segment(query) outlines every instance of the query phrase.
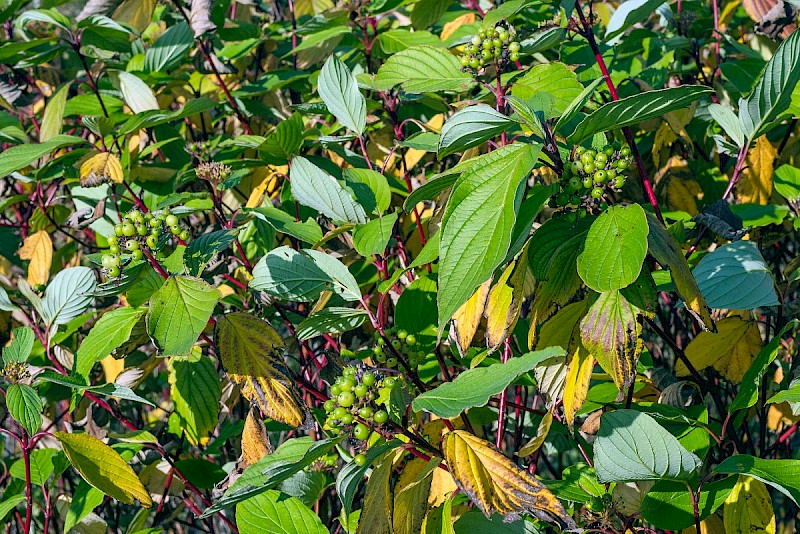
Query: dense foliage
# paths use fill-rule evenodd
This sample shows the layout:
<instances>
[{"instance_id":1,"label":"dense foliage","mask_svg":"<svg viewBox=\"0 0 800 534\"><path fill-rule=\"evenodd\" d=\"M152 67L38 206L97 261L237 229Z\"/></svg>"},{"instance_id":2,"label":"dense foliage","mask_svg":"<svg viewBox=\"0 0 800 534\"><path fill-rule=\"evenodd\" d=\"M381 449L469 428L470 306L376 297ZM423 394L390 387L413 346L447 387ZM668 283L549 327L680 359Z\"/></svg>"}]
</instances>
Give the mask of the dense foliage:
<instances>
[{"instance_id":1,"label":"dense foliage","mask_svg":"<svg viewBox=\"0 0 800 534\"><path fill-rule=\"evenodd\" d=\"M796 124L800 109L800 40L795 3L776 0L638 0L598 3L570 0L358 0L218 1L92 0L77 6L57 0L0 0L0 192L0 331L3 402L0 516L8 533L93 532L387 533L660 532L794 532L800 496L800 375L797 355L800 204L800 153Z\"/></svg>"}]
</instances>

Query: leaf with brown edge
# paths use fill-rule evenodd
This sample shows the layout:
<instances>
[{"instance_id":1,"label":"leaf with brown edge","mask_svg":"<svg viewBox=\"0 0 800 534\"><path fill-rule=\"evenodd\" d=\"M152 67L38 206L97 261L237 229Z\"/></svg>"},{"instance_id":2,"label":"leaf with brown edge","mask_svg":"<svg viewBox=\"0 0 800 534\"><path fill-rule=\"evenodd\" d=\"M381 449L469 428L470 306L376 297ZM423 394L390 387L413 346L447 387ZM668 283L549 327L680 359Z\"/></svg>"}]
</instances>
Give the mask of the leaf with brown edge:
<instances>
[{"instance_id":1,"label":"leaf with brown edge","mask_svg":"<svg viewBox=\"0 0 800 534\"><path fill-rule=\"evenodd\" d=\"M637 320L640 310L628 302L619 291L608 291L600 294L581 322L580 328L583 344L597 360L600 365L612 378L621 392L633 384L636 373L636 364L642 349L642 342L640 338L641 326Z\"/></svg>"},{"instance_id":2,"label":"leaf with brown edge","mask_svg":"<svg viewBox=\"0 0 800 534\"><path fill-rule=\"evenodd\" d=\"M246 418L242 433L242 460L245 466L249 466L255 463L265 456L272 452L272 448L268 439L265 425L255 408L251 407Z\"/></svg>"},{"instance_id":3,"label":"leaf with brown edge","mask_svg":"<svg viewBox=\"0 0 800 534\"><path fill-rule=\"evenodd\" d=\"M669 269L676 288L679 294L685 302L688 310L699 320L706 329L714 331L716 328L710 314L706 301L701 292L685 258L676 240L658 220L652 215L647 212L647 218L650 231L648 235L648 251L663 268Z\"/></svg>"},{"instance_id":4,"label":"leaf with brown edge","mask_svg":"<svg viewBox=\"0 0 800 534\"><path fill-rule=\"evenodd\" d=\"M717 323L718 331L714 333L710 332L702 332L695 337L685 349L685 354L694 367L699 371L711 365L728 379L736 383L741 382L744 375L761 349L762 339L756 322L745 320L737 316L725 318ZM688 376L690 372L684 362L679 360L676 365L675 372L678 377Z\"/></svg>"},{"instance_id":5,"label":"leaf with brown edge","mask_svg":"<svg viewBox=\"0 0 800 534\"><path fill-rule=\"evenodd\" d=\"M479 286L475 293L465 302L453 316L456 343L461 354L465 354L467 350L470 346L475 335L483 315L491 284L491 278Z\"/></svg>"},{"instance_id":6,"label":"leaf with brown edge","mask_svg":"<svg viewBox=\"0 0 800 534\"><path fill-rule=\"evenodd\" d=\"M282 370L284 364L279 351L285 346L280 336L269 323L248 313L236 312L221 316L216 323L216 340L223 367L230 378L240 386L242 393L250 402L256 404L266 416L294 427L300 426L305 418L301 402L291 385L293 380Z\"/></svg>"},{"instance_id":7,"label":"leaf with brown edge","mask_svg":"<svg viewBox=\"0 0 800 534\"><path fill-rule=\"evenodd\" d=\"M109 152L101 152L94 155L82 163L80 167L80 182L82 187L95 187L110 182L118 184L124 182L124 176L121 164L117 156Z\"/></svg>"},{"instance_id":8,"label":"leaf with brown edge","mask_svg":"<svg viewBox=\"0 0 800 534\"><path fill-rule=\"evenodd\" d=\"M756 140L754 145L747 154L746 165L736 189L738 199L743 203L748 203L764 205L768 205L773 188L774 161L778 151L764 135Z\"/></svg>"},{"instance_id":9,"label":"leaf with brown edge","mask_svg":"<svg viewBox=\"0 0 800 534\"><path fill-rule=\"evenodd\" d=\"M506 521L515 521L524 513L529 513L544 521L558 521L568 528L574 528L575 524L556 497L548 490L546 486L527 472L519 468L490 443L462 430L454 430L446 435L442 449L447 466L460 489L474 502L488 518L495 512L504 516Z\"/></svg>"},{"instance_id":10,"label":"leaf with brown edge","mask_svg":"<svg viewBox=\"0 0 800 534\"><path fill-rule=\"evenodd\" d=\"M41 230L25 238L23 245L19 250L18 254L21 259L30 261L28 268L27 281L32 286L42 285L47 283L52 262L53 250L52 241L47 231Z\"/></svg>"},{"instance_id":11,"label":"leaf with brown edge","mask_svg":"<svg viewBox=\"0 0 800 534\"><path fill-rule=\"evenodd\" d=\"M520 254L519 258L510 263L490 291L486 305L485 316L487 321L486 328L486 338L487 348L493 352L506 339L517 323L521 310L525 278L528 268L526 259L527 255L527 246Z\"/></svg>"},{"instance_id":12,"label":"leaf with brown edge","mask_svg":"<svg viewBox=\"0 0 800 534\"><path fill-rule=\"evenodd\" d=\"M540 350L547 347L558 346L564 348L568 355L581 347L579 324L588 307L588 301L582 300L563 307L541 327L541 331L537 339L536 348ZM548 406L551 406L563 398L565 390L568 358L562 355L548 360L537 366L534 372L539 389L545 396Z\"/></svg>"}]
</instances>

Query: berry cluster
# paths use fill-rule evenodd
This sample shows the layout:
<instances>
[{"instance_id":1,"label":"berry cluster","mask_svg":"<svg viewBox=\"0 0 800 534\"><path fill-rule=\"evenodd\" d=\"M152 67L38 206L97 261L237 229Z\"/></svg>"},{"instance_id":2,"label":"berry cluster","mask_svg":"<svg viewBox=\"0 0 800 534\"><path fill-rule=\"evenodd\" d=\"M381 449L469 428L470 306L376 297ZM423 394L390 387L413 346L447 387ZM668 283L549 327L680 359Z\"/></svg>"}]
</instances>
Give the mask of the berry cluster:
<instances>
[{"instance_id":1,"label":"berry cluster","mask_svg":"<svg viewBox=\"0 0 800 534\"><path fill-rule=\"evenodd\" d=\"M566 165L561 179L561 192L553 196L551 200L551 207L564 208L568 206L582 208L592 208L604 200L607 194L612 191L618 192L625 184L626 179L625 172L632 162L630 148L615 141L597 150L578 147L573 151L570 163Z\"/></svg>"},{"instance_id":2,"label":"berry cluster","mask_svg":"<svg viewBox=\"0 0 800 534\"><path fill-rule=\"evenodd\" d=\"M382 336L377 332L375 333L376 343L373 349L373 357L376 362L386 365L389 368L396 368L398 364L397 357L394 356L395 352L403 355L411 368L415 370L428 356L426 352L420 349L419 345L415 336L402 329L389 328L384 331L385 335L390 340L391 350L386 346L386 342Z\"/></svg>"},{"instance_id":3,"label":"berry cluster","mask_svg":"<svg viewBox=\"0 0 800 534\"><path fill-rule=\"evenodd\" d=\"M189 231L180 227L178 217L166 209L156 213L143 213L135 209L123 216L123 221L114 226L114 233L107 238L109 244L108 253L102 255L101 262L107 276L111 278L115 278L121 275L122 260L121 251L126 251L129 255L131 261L141 260L143 256L142 247L146 247L152 252L158 248L161 235L168 231L173 235L184 241L188 240L190 236Z\"/></svg>"},{"instance_id":4,"label":"berry cluster","mask_svg":"<svg viewBox=\"0 0 800 534\"><path fill-rule=\"evenodd\" d=\"M499 25L492 29L481 29L477 35L473 36L471 42L464 47L464 53L460 59L462 71L476 73L494 60L501 67L508 61L514 62L519 60L520 44L514 40L515 32L514 28L510 25L506 28Z\"/></svg>"},{"instance_id":5,"label":"berry cluster","mask_svg":"<svg viewBox=\"0 0 800 534\"><path fill-rule=\"evenodd\" d=\"M325 426L335 431L344 432L350 432L355 439L364 442L370 437L371 431L369 425L379 425L387 422L389 418L388 412L379 407L376 400L386 397L402 378L385 377L372 371L360 364L345 367L341 375L330 388L331 398L324 403L324 408L327 415ZM353 458L358 465L365 465L366 457L359 453Z\"/></svg>"}]
</instances>

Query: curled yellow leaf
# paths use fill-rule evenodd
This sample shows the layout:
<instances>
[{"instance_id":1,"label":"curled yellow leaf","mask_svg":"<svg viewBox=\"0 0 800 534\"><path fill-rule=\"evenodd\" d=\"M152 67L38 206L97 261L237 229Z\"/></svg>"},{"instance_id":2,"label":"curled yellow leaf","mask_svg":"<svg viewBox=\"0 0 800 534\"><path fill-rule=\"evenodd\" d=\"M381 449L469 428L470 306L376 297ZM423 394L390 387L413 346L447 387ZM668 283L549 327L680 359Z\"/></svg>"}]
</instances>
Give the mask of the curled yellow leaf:
<instances>
[{"instance_id":1,"label":"curled yellow leaf","mask_svg":"<svg viewBox=\"0 0 800 534\"><path fill-rule=\"evenodd\" d=\"M122 183L124 179L123 169L117 156L109 152L99 152L82 163L80 170L80 181L82 186L87 187L92 187L101 185L109 182L118 183Z\"/></svg>"},{"instance_id":2,"label":"curled yellow leaf","mask_svg":"<svg viewBox=\"0 0 800 534\"><path fill-rule=\"evenodd\" d=\"M242 434L242 455L244 464L248 466L253 464L265 456L271 453L272 449L267 437L266 428L261 418L257 415L256 410L251 408L246 418Z\"/></svg>"},{"instance_id":3,"label":"curled yellow leaf","mask_svg":"<svg viewBox=\"0 0 800 534\"><path fill-rule=\"evenodd\" d=\"M736 383L740 382L760 350L762 341L757 325L754 321L747 321L735 316L723 319L717 323L717 333L702 332L692 340L686 348L685 354L694 367L699 370L712 366L728 379ZM675 370L678 377L688 376L690 372L683 361L678 361Z\"/></svg>"},{"instance_id":4,"label":"curled yellow leaf","mask_svg":"<svg viewBox=\"0 0 800 534\"><path fill-rule=\"evenodd\" d=\"M24 260L29 260L30 262L28 269L27 281L32 286L42 285L47 283L49 276L52 260L53 250L52 241L49 235L44 229L26 237L19 251L19 257Z\"/></svg>"},{"instance_id":5,"label":"curled yellow leaf","mask_svg":"<svg viewBox=\"0 0 800 534\"><path fill-rule=\"evenodd\" d=\"M463 430L455 430L446 435L443 446L444 458L456 483L465 494L469 496L488 518L496 512L504 516L507 521L517 520L522 513L529 513L545 521L558 521L568 528L574 528L575 524L556 497L549 490L546 486L527 472L519 468L490 443Z\"/></svg>"}]
</instances>

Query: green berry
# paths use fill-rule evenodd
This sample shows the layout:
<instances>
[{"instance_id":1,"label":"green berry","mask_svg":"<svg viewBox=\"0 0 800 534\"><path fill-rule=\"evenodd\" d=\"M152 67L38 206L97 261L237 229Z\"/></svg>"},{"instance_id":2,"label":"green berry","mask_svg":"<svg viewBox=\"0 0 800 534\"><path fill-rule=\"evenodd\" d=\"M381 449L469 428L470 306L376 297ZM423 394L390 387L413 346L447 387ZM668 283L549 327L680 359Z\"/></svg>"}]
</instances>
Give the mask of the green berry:
<instances>
[{"instance_id":1,"label":"green berry","mask_svg":"<svg viewBox=\"0 0 800 534\"><path fill-rule=\"evenodd\" d=\"M337 462L337 457L334 455L327 455L324 460L326 465L329 467L335 467Z\"/></svg>"},{"instance_id":2,"label":"green berry","mask_svg":"<svg viewBox=\"0 0 800 534\"><path fill-rule=\"evenodd\" d=\"M603 189L599 187L594 187L591 192L591 196L596 199L598 199L602 197L604 193Z\"/></svg>"},{"instance_id":3,"label":"green berry","mask_svg":"<svg viewBox=\"0 0 800 534\"><path fill-rule=\"evenodd\" d=\"M363 384L358 384L354 387L354 391L353 392L357 398L364 398L368 392L368 387L362 383Z\"/></svg>"},{"instance_id":4,"label":"green berry","mask_svg":"<svg viewBox=\"0 0 800 534\"><path fill-rule=\"evenodd\" d=\"M117 235L115 234L111 234L107 239L108 243L111 245L113 245L118 244L119 240Z\"/></svg>"},{"instance_id":5,"label":"green berry","mask_svg":"<svg viewBox=\"0 0 800 534\"><path fill-rule=\"evenodd\" d=\"M369 371L366 371L362 376L362 384L366 385L367 387L371 387L375 382L375 377L373 373Z\"/></svg>"},{"instance_id":6,"label":"green berry","mask_svg":"<svg viewBox=\"0 0 800 534\"><path fill-rule=\"evenodd\" d=\"M571 171L575 174L579 174L583 169L583 165L581 161L577 161L572 163L571 163L570 167Z\"/></svg>"},{"instance_id":7,"label":"green berry","mask_svg":"<svg viewBox=\"0 0 800 534\"><path fill-rule=\"evenodd\" d=\"M480 66L480 63L477 57L472 57L470 60L469 65L471 68L476 69Z\"/></svg>"},{"instance_id":8,"label":"green berry","mask_svg":"<svg viewBox=\"0 0 800 534\"><path fill-rule=\"evenodd\" d=\"M592 188L593 184L593 180L591 176L586 176L582 181L582 185L585 189L589 189Z\"/></svg>"},{"instance_id":9,"label":"green berry","mask_svg":"<svg viewBox=\"0 0 800 534\"><path fill-rule=\"evenodd\" d=\"M350 413L345 413L345 414L341 419L342 426L343 425L349 425L353 423L354 422L354 418L352 414Z\"/></svg>"},{"instance_id":10,"label":"green berry","mask_svg":"<svg viewBox=\"0 0 800 534\"><path fill-rule=\"evenodd\" d=\"M575 150L575 154L579 157L585 153L587 149L586 148L582 146L578 146Z\"/></svg>"},{"instance_id":11,"label":"green berry","mask_svg":"<svg viewBox=\"0 0 800 534\"><path fill-rule=\"evenodd\" d=\"M332 399L328 399L323 405L326 412L330 413L333 412L336 408L336 402Z\"/></svg>"},{"instance_id":12,"label":"green berry","mask_svg":"<svg viewBox=\"0 0 800 534\"><path fill-rule=\"evenodd\" d=\"M462 67L466 67L469 66L470 62L470 57L467 55L463 55L460 59L460 63Z\"/></svg>"},{"instance_id":13,"label":"green berry","mask_svg":"<svg viewBox=\"0 0 800 534\"><path fill-rule=\"evenodd\" d=\"M101 263L104 268L107 268L113 265L111 263L112 257L112 256L104 254L101 258Z\"/></svg>"},{"instance_id":14,"label":"green berry","mask_svg":"<svg viewBox=\"0 0 800 534\"><path fill-rule=\"evenodd\" d=\"M120 276L120 271L119 267L113 266L112 267L108 267L106 270L107 274L110 278L115 278Z\"/></svg>"},{"instance_id":15,"label":"green berry","mask_svg":"<svg viewBox=\"0 0 800 534\"><path fill-rule=\"evenodd\" d=\"M354 426L353 433L354 437L359 440L366 440L369 436L370 431L368 427L361 423L359 423Z\"/></svg>"},{"instance_id":16,"label":"green berry","mask_svg":"<svg viewBox=\"0 0 800 534\"><path fill-rule=\"evenodd\" d=\"M109 246L109 253L114 254L118 254L120 251L120 247L117 245L119 244L113 244Z\"/></svg>"},{"instance_id":17,"label":"green berry","mask_svg":"<svg viewBox=\"0 0 800 534\"><path fill-rule=\"evenodd\" d=\"M385 423L388 419L388 413L384 410L378 410L374 415L374 421L379 424Z\"/></svg>"},{"instance_id":18,"label":"green berry","mask_svg":"<svg viewBox=\"0 0 800 534\"><path fill-rule=\"evenodd\" d=\"M147 246L151 249L155 249L156 248L158 244L158 240L157 236L153 235L149 235L148 237L147 235L146 242Z\"/></svg>"},{"instance_id":19,"label":"green berry","mask_svg":"<svg viewBox=\"0 0 800 534\"><path fill-rule=\"evenodd\" d=\"M482 40L482 38L478 35L474 35L476 36L473 36L471 41L473 45L478 46L481 44Z\"/></svg>"},{"instance_id":20,"label":"green berry","mask_svg":"<svg viewBox=\"0 0 800 534\"><path fill-rule=\"evenodd\" d=\"M406 337L406 341L405 339L407 345L412 346L416 345L417 342L415 336L411 334L410 334Z\"/></svg>"},{"instance_id":21,"label":"green berry","mask_svg":"<svg viewBox=\"0 0 800 534\"><path fill-rule=\"evenodd\" d=\"M179 237L182 241L186 241L190 238L190 234L188 230L182 230L179 235Z\"/></svg>"},{"instance_id":22,"label":"green berry","mask_svg":"<svg viewBox=\"0 0 800 534\"><path fill-rule=\"evenodd\" d=\"M387 357L386 356L382 351L381 353L375 354L375 359L380 363L386 362L387 361Z\"/></svg>"},{"instance_id":23,"label":"green berry","mask_svg":"<svg viewBox=\"0 0 800 534\"><path fill-rule=\"evenodd\" d=\"M570 190L572 191L576 191L580 189L582 184L581 180L577 177L574 176L569 180L568 185Z\"/></svg>"},{"instance_id":24,"label":"green berry","mask_svg":"<svg viewBox=\"0 0 800 534\"><path fill-rule=\"evenodd\" d=\"M585 163L584 166L584 172L591 174L595 171L596 167L595 162L590 162L592 163Z\"/></svg>"},{"instance_id":25,"label":"green berry","mask_svg":"<svg viewBox=\"0 0 800 534\"><path fill-rule=\"evenodd\" d=\"M341 382L340 386L343 392L348 391L352 391L356 383L356 382L353 376L347 375L349 376L344 376Z\"/></svg>"},{"instance_id":26,"label":"green berry","mask_svg":"<svg viewBox=\"0 0 800 534\"><path fill-rule=\"evenodd\" d=\"M631 150L630 147L626 146L622 148L621 148L619 152L622 157L626 157L630 155L631 154Z\"/></svg>"},{"instance_id":27,"label":"green berry","mask_svg":"<svg viewBox=\"0 0 800 534\"><path fill-rule=\"evenodd\" d=\"M397 365L398 361L396 357L387 357L385 362L388 368L395 368Z\"/></svg>"},{"instance_id":28,"label":"green berry","mask_svg":"<svg viewBox=\"0 0 800 534\"><path fill-rule=\"evenodd\" d=\"M585 166L594 162L594 155L588 152L586 152L580 156L580 160L584 165Z\"/></svg>"},{"instance_id":29,"label":"green berry","mask_svg":"<svg viewBox=\"0 0 800 534\"><path fill-rule=\"evenodd\" d=\"M362 467L366 465L367 463L367 459L365 455L359 453L359 454L355 455L353 459L353 461L357 466Z\"/></svg>"},{"instance_id":30,"label":"green berry","mask_svg":"<svg viewBox=\"0 0 800 534\"><path fill-rule=\"evenodd\" d=\"M603 148L603 152L608 158L612 157L615 151L615 148L611 145L605 145Z\"/></svg>"},{"instance_id":31,"label":"green berry","mask_svg":"<svg viewBox=\"0 0 800 534\"><path fill-rule=\"evenodd\" d=\"M513 42L509 43L508 48L511 53L518 52L519 52L520 48L520 44L515 41L511 41Z\"/></svg>"},{"instance_id":32,"label":"green berry","mask_svg":"<svg viewBox=\"0 0 800 534\"><path fill-rule=\"evenodd\" d=\"M122 235L126 236L127 237L131 237L135 235L136 234L136 230L135 225L129 222L124 222L122 225Z\"/></svg>"},{"instance_id":33,"label":"green berry","mask_svg":"<svg viewBox=\"0 0 800 534\"><path fill-rule=\"evenodd\" d=\"M622 159L624 160L618 160L616 164L618 171L623 171L627 169L629 165L627 160Z\"/></svg>"},{"instance_id":34,"label":"green berry","mask_svg":"<svg viewBox=\"0 0 800 534\"><path fill-rule=\"evenodd\" d=\"M353 393L349 391L344 391L338 395L337 399L340 406L346 408L352 406L355 401L355 397Z\"/></svg>"},{"instance_id":35,"label":"green berry","mask_svg":"<svg viewBox=\"0 0 800 534\"><path fill-rule=\"evenodd\" d=\"M615 181L614 185L617 189L621 189L625 185L626 181L625 177L623 176L618 176Z\"/></svg>"},{"instance_id":36,"label":"green berry","mask_svg":"<svg viewBox=\"0 0 800 534\"><path fill-rule=\"evenodd\" d=\"M520 57L518 52L511 52L509 55L509 60L513 62L515 62L519 60L519 56Z\"/></svg>"},{"instance_id":37,"label":"green berry","mask_svg":"<svg viewBox=\"0 0 800 534\"><path fill-rule=\"evenodd\" d=\"M374 412L372 408L367 406L360 408L358 412L359 416L364 419L368 419L372 417Z\"/></svg>"},{"instance_id":38,"label":"green berry","mask_svg":"<svg viewBox=\"0 0 800 534\"><path fill-rule=\"evenodd\" d=\"M123 236L123 224L116 224L114 227L114 234L117 236Z\"/></svg>"},{"instance_id":39,"label":"green berry","mask_svg":"<svg viewBox=\"0 0 800 534\"><path fill-rule=\"evenodd\" d=\"M598 169L594 174L594 181L598 183L602 183L606 181L607 177L607 174L605 170L602 169Z\"/></svg>"},{"instance_id":40,"label":"green berry","mask_svg":"<svg viewBox=\"0 0 800 534\"><path fill-rule=\"evenodd\" d=\"M603 152L599 152L595 157L595 163L599 166L603 166L608 160L608 156Z\"/></svg>"},{"instance_id":41,"label":"green berry","mask_svg":"<svg viewBox=\"0 0 800 534\"><path fill-rule=\"evenodd\" d=\"M333 412L332 413L333 418L341 421L344 416L347 415L347 410L344 408L340 406L340 407L335 408Z\"/></svg>"},{"instance_id":42,"label":"green berry","mask_svg":"<svg viewBox=\"0 0 800 534\"><path fill-rule=\"evenodd\" d=\"M181 228L178 224L170 226L170 230L173 235L177 235L180 234L181 230Z\"/></svg>"},{"instance_id":43,"label":"green berry","mask_svg":"<svg viewBox=\"0 0 800 534\"><path fill-rule=\"evenodd\" d=\"M395 386L396 382L396 380L392 377L386 377L383 381L383 386L391 389Z\"/></svg>"},{"instance_id":44,"label":"green berry","mask_svg":"<svg viewBox=\"0 0 800 534\"><path fill-rule=\"evenodd\" d=\"M178 219L175 215L171 214L170 214L165 217L165 222L167 226L174 226L178 224Z\"/></svg>"},{"instance_id":45,"label":"green berry","mask_svg":"<svg viewBox=\"0 0 800 534\"><path fill-rule=\"evenodd\" d=\"M130 251L137 250L140 248L139 242L134 240L130 240L125 243L125 246L126 250Z\"/></svg>"},{"instance_id":46,"label":"green berry","mask_svg":"<svg viewBox=\"0 0 800 534\"><path fill-rule=\"evenodd\" d=\"M330 387L332 397L333 396L338 396L342 391L341 387L337 384L335 384Z\"/></svg>"},{"instance_id":47,"label":"green berry","mask_svg":"<svg viewBox=\"0 0 800 534\"><path fill-rule=\"evenodd\" d=\"M132 251L131 250L130 256L131 254L131 259L135 261L141 260L143 256L143 252L141 250L137 249Z\"/></svg>"}]
</instances>

